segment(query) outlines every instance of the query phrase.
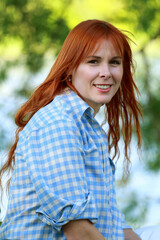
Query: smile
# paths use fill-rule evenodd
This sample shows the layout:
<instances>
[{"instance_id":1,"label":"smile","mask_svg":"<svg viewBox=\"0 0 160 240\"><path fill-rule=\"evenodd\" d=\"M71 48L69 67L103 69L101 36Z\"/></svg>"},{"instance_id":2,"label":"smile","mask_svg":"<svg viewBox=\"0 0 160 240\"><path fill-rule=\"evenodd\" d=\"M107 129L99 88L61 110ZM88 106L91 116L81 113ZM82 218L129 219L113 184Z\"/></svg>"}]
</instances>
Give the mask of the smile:
<instances>
[{"instance_id":1,"label":"smile","mask_svg":"<svg viewBox=\"0 0 160 240\"><path fill-rule=\"evenodd\" d=\"M111 87L111 85L94 85L97 87L101 89L107 89Z\"/></svg>"}]
</instances>

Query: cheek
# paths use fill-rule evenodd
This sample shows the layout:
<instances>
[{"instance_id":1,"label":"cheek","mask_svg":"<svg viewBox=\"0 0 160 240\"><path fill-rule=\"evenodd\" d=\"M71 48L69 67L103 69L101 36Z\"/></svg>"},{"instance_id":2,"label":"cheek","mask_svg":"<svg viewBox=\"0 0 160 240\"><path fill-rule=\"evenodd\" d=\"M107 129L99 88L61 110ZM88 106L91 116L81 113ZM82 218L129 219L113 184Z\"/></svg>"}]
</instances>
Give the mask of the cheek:
<instances>
[{"instance_id":1,"label":"cheek","mask_svg":"<svg viewBox=\"0 0 160 240\"><path fill-rule=\"evenodd\" d=\"M84 67L79 66L76 71L72 74L72 80L73 82L77 82L85 76L85 72L83 68Z\"/></svg>"},{"instance_id":2,"label":"cheek","mask_svg":"<svg viewBox=\"0 0 160 240\"><path fill-rule=\"evenodd\" d=\"M79 84L80 81L81 83L81 73L80 75L79 70L77 70L73 73L72 74L72 84L75 86Z\"/></svg>"}]
</instances>

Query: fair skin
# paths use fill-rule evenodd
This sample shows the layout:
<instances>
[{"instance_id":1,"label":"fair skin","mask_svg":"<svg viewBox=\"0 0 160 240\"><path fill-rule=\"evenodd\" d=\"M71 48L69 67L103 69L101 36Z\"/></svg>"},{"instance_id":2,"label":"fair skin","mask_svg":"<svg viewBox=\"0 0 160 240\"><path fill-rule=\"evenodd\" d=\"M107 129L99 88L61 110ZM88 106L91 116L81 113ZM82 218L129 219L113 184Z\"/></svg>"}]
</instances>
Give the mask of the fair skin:
<instances>
[{"instance_id":1,"label":"fair skin","mask_svg":"<svg viewBox=\"0 0 160 240\"><path fill-rule=\"evenodd\" d=\"M104 40L97 51L92 53L82 62L80 64L77 69L72 72L72 83L90 107L94 109L95 114L97 113L102 105L110 102L113 97L116 93L120 86L123 74L123 66L122 57L119 52L115 49L110 41ZM70 222L63 226L63 231L67 240L105 240L101 233L98 230L91 222L86 219L80 220L74 220ZM141 240L131 229L125 229L124 232L125 240Z\"/></svg>"},{"instance_id":2,"label":"fair skin","mask_svg":"<svg viewBox=\"0 0 160 240\"><path fill-rule=\"evenodd\" d=\"M120 86L123 74L123 66L122 57L119 52L115 49L110 41L104 40L103 39L102 43L97 51L92 53L82 62L80 64L77 69L72 72L72 83L74 86L83 97L87 104L93 108L96 114L99 110L102 105L110 102L113 97L116 93Z\"/></svg>"}]
</instances>

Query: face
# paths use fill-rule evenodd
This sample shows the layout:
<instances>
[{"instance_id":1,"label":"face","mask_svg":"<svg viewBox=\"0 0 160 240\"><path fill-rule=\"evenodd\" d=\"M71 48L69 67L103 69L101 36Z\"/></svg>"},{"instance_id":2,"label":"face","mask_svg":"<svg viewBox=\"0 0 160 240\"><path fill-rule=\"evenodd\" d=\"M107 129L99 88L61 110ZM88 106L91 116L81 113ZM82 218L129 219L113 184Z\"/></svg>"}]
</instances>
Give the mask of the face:
<instances>
[{"instance_id":1,"label":"face","mask_svg":"<svg viewBox=\"0 0 160 240\"><path fill-rule=\"evenodd\" d=\"M97 51L93 51L94 54L91 53L83 62L81 62L77 69L72 72L72 83L76 89L82 96L89 106L93 108L96 114L101 106L110 102L113 97L116 93L120 86L123 74L123 66L122 57L119 51L117 51L109 40L103 40L102 43Z\"/></svg>"}]
</instances>

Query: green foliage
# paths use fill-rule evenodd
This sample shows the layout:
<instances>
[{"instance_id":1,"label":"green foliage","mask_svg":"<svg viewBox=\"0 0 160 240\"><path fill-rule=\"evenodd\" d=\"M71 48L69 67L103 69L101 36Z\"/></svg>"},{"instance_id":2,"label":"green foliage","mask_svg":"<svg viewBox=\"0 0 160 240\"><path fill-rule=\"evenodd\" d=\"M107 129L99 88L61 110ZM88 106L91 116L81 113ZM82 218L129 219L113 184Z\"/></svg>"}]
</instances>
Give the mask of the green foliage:
<instances>
[{"instance_id":1,"label":"green foliage","mask_svg":"<svg viewBox=\"0 0 160 240\"><path fill-rule=\"evenodd\" d=\"M143 126L142 125L143 134L143 138L145 146L145 151L144 155L146 160L146 167L151 170L154 171L159 171L160 169L160 160L159 162L160 156L160 148L159 150L160 142L160 121L159 123L160 115L159 107L160 105L160 100L159 98L154 96L155 95L151 95L147 104L144 105L144 116L145 120Z\"/></svg>"},{"instance_id":2,"label":"green foliage","mask_svg":"<svg viewBox=\"0 0 160 240\"><path fill-rule=\"evenodd\" d=\"M160 113L159 109L160 105L160 99L159 99L152 95L147 103L146 105L145 103L143 110L144 108L144 115L146 119L145 120L143 127L144 140L147 147L150 147L150 143L153 142L153 138L155 142L159 142L160 144L160 126L159 122L160 118Z\"/></svg>"},{"instance_id":3,"label":"green foliage","mask_svg":"<svg viewBox=\"0 0 160 240\"><path fill-rule=\"evenodd\" d=\"M140 81L143 81L143 95L146 95L145 99L146 99L143 103L144 117L144 121L142 125L143 140L144 146L145 151L144 156L146 167L151 170L156 171L160 170L160 164L159 162L160 152L159 148L160 144L160 111L159 113L160 100L158 91L160 90L160 86L155 80L156 77L153 73L152 68L155 66L151 65L149 59L152 56L146 55L151 42L160 39L160 5L160 1L154 0L125 0L125 7L131 14L126 14L123 20L130 23L133 27L134 32L136 33L136 37L139 45L138 48L140 53L142 57L141 71L142 75ZM157 89L152 90L154 85L157 85ZM159 54L159 59L156 60L159 61L160 56Z\"/></svg>"},{"instance_id":4,"label":"green foliage","mask_svg":"<svg viewBox=\"0 0 160 240\"><path fill-rule=\"evenodd\" d=\"M156 0L124 0L125 5L125 10L124 15L119 17L119 21L120 19L123 21L128 23L128 21L133 28L134 33L136 34L136 38L139 42L139 46L143 49L151 40L156 39L159 35L160 37L160 24L159 26L160 18L160 13L159 15L160 9L160 1Z\"/></svg>"},{"instance_id":5,"label":"green foliage","mask_svg":"<svg viewBox=\"0 0 160 240\"><path fill-rule=\"evenodd\" d=\"M144 223L144 219L145 219L147 213L148 199L139 199L139 198L135 192L129 193L129 196L126 198L128 199L124 199L124 203L123 212L125 215L126 220L129 225L130 223L133 227L137 228L142 224Z\"/></svg>"},{"instance_id":6,"label":"green foliage","mask_svg":"<svg viewBox=\"0 0 160 240\"><path fill-rule=\"evenodd\" d=\"M55 55L59 51L60 47L69 31L69 29L63 16L63 9L66 8L69 2L62 0L62 7L57 10L48 0L48 4L43 0L36 1L28 0L13 0L6 0L3 6L1 3L0 12L0 23L1 55L4 59L0 75L1 79L5 79L6 75L6 71L10 66L16 62L25 64L31 72L37 72L43 66L44 60L44 54L50 49L54 50ZM6 49L11 42L14 43L11 50L12 52L7 53L7 57L5 54ZM19 44L19 54L16 56L15 50L17 41Z\"/></svg>"}]
</instances>

